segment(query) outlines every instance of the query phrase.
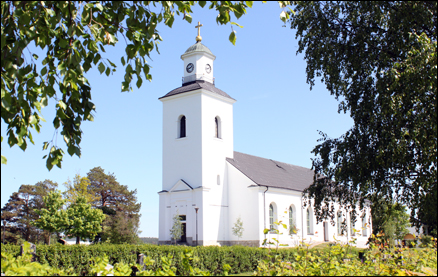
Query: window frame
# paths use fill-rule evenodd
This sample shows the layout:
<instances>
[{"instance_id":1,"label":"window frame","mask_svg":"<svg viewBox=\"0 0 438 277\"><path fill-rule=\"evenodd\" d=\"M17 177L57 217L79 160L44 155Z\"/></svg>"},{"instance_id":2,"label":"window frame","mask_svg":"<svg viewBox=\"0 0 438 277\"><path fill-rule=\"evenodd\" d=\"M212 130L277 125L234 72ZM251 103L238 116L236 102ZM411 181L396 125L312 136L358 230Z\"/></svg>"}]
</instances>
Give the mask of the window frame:
<instances>
[{"instance_id":1,"label":"window frame","mask_svg":"<svg viewBox=\"0 0 438 277\"><path fill-rule=\"evenodd\" d=\"M214 137L218 139L222 139L221 121L221 120L219 116L216 116L215 119L215 135Z\"/></svg>"},{"instance_id":2,"label":"window frame","mask_svg":"<svg viewBox=\"0 0 438 277\"><path fill-rule=\"evenodd\" d=\"M306 210L306 217L307 235L314 235L313 228L313 220L312 216L313 212L310 206Z\"/></svg>"},{"instance_id":3,"label":"window frame","mask_svg":"<svg viewBox=\"0 0 438 277\"><path fill-rule=\"evenodd\" d=\"M181 115L179 118L178 123L178 134L177 138L186 138L187 136L187 119L185 115Z\"/></svg>"}]
</instances>

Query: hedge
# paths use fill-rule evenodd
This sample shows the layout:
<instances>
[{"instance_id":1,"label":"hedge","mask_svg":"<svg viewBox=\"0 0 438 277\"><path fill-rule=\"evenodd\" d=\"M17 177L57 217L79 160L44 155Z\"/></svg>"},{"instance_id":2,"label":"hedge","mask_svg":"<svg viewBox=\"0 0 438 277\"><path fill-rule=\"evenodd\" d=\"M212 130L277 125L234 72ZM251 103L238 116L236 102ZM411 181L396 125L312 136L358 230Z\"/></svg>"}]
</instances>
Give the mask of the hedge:
<instances>
[{"instance_id":1,"label":"hedge","mask_svg":"<svg viewBox=\"0 0 438 277\"><path fill-rule=\"evenodd\" d=\"M90 271L90 258L95 257L103 257L105 253L108 256L110 265L122 262L126 264L133 264L137 262L137 254L142 253L156 261L149 269L156 270L161 268L161 256L173 255L172 263L177 269L177 274L182 271L181 257L180 253L188 246L159 245L161 246L148 244L136 245L118 244L74 245L58 245L36 245L36 260L42 264L48 264L53 267L67 271L71 270L72 274L83 275L89 275ZM191 247L196 258L192 260L192 267L211 272L212 275L223 275L223 267L226 263L231 266L230 274L237 274L256 270L259 261L267 259L269 250L264 248L260 248L240 246L225 246L219 247L215 246L199 247ZM280 249L275 254L283 259L294 262L297 252L296 248ZM2 252L10 253L17 257L20 252L20 246L14 245L2 245ZM310 251L315 252L327 251L329 249L310 249Z\"/></svg>"}]
</instances>

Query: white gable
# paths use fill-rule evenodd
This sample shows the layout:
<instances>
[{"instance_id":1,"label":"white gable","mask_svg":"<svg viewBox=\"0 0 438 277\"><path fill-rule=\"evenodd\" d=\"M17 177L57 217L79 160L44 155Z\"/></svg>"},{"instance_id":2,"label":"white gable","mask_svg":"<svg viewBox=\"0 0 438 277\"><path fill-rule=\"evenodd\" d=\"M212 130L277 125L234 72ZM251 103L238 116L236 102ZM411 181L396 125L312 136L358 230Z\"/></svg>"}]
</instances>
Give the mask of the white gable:
<instances>
[{"instance_id":1,"label":"white gable","mask_svg":"<svg viewBox=\"0 0 438 277\"><path fill-rule=\"evenodd\" d=\"M183 180L181 179L170 189L169 193L170 192L186 191L193 190L193 188Z\"/></svg>"}]
</instances>

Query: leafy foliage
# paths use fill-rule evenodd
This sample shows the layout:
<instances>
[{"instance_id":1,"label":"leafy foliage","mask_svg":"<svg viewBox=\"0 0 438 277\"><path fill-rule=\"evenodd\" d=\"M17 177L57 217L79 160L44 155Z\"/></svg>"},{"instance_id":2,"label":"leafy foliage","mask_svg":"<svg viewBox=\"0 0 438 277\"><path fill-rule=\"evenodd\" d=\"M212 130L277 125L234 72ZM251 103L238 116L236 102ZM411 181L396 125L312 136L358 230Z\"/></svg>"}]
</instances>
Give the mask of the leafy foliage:
<instances>
[{"instance_id":1,"label":"leafy foliage","mask_svg":"<svg viewBox=\"0 0 438 277\"><path fill-rule=\"evenodd\" d=\"M394 240L398 239L402 239L408 232L407 228L411 225L409 221L409 214L407 214L406 209L403 205L397 204L388 203L381 199L381 200L374 203L371 208L372 210L373 234L376 235L380 233L384 234L383 238L389 240L391 245L394 245Z\"/></svg>"},{"instance_id":2,"label":"leafy foliage","mask_svg":"<svg viewBox=\"0 0 438 277\"><path fill-rule=\"evenodd\" d=\"M53 268L46 264L41 264L37 262L32 262L32 256L29 251L30 245L27 241L24 244L24 254L15 258L12 254L8 253L1 252L1 272L8 276L64 276L67 274L63 271L58 269Z\"/></svg>"},{"instance_id":3,"label":"leafy foliage","mask_svg":"<svg viewBox=\"0 0 438 277\"><path fill-rule=\"evenodd\" d=\"M63 195L66 200L68 204L74 203L79 196L81 196L85 197L87 203L92 203L96 201L96 196L91 192L89 188L90 186L90 182L88 178L86 177L82 177L78 174L76 174L73 180L73 182L69 180L63 184L66 188L66 189L63 193Z\"/></svg>"},{"instance_id":4,"label":"leafy foliage","mask_svg":"<svg viewBox=\"0 0 438 277\"><path fill-rule=\"evenodd\" d=\"M179 240L183 234L183 228L180 216L177 211L177 213L173 215L172 222L172 226L170 230L169 230L171 238L171 239L175 240L174 241L176 245L177 240Z\"/></svg>"},{"instance_id":5,"label":"leafy foliage","mask_svg":"<svg viewBox=\"0 0 438 277\"><path fill-rule=\"evenodd\" d=\"M370 249L364 253L365 261L361 261L355 253L351 251L351 247L347 244L342 244L338 243L330 247L328 251L311 251L309 245L303 244L298 248L296 253L292 259L285 259L275 251L268 257L270 258L259 262L255 276L276 276L280 275L287 276L369 276L388 275L392 276L419 275L436 275L437 262L436 253L436 245L432 248L417 250L388 248L390 247L378 248L385 239L377 237L376 244L372 243Z\"/></svg>"},{"instance_id":6,"label":"leafy foliage","mask_svg":"<svg viewBox=\"0 0 438 277\"><path fill-rule=\"evenodd\" d=\"M330 206L339 203L346 207L351 207L359 202L363 205L366 198L374 202L375 198L382 197L390 202L394 196L396 201L407 206L411 211L411 218L418 227L434 218L436 227L437 205L428 205L437 189L437 84L437 2L420 2L376 1L358 2L354 1L314 2L297 1L294 11L289 13L291 28L297 28L296 37L300 39L298 53L305 52L307 81L312 89L318 77L339 102L339 111L349 112L354 122L354 126L339 138L331 138L322 132L321 143L312 150L317 157L312 161L315 172L315 183L305 191L314 201L318 220L335 216Z\"/></svg>"},{"instance_id":7,"label":"leafy foliage","mask_svg":"<svg viewBox=\"0 0 438 277\"><path fill-rule=\"evenodd\" d=\"M1 210L2 216L2 223L4 227L1 229L2 233L6 230L5 237L6 241L13 243L17 243L21 240L29 241L35 243L45 241L47 244L51 235L47 232L43 232L31 223L38 219L38 214L35 212L44 208L43 197L47 195L50 192L56 190L57 184L49 180L45 180L34 185L24 185L20 186L19 190L11 195L9 200Z\"/></svg>"},{"instance_id":8,"label":"leafy foliage","mask_svg":"<svg viewBox=\"0 0 438 277\"><path fill-rule=\"evenodd\" d=\"M65 226L69 226L69 220L66 211L62 209L65 202L62 198L60 191L54 191L43 197L43 200L46 208L34 211L39 215L39 217L34 224L39 228L48 231L50 235L55 232L59 233L65 229ZM50 245L50 238L48 243Z\"/></svg>"},{"instance_id":9,"label":"leafy foliage","mask_svg":"<svg viewBox=\"0 0 438 277\"><path fill-rule=\"evenodd\" d=\"M80 239L93 239L102 229L101 224L104 220L105 216L101 210L97 209L93 209L90 204L87 204L85 197L79 196L76 200L66 211L68 219L68 224L65 229L65 234L70 237L77 237L77 244L79 244Z\"/></svg>"},{"instance_id":10,"label":"leafy foliage","mask_svg":"<svg viewBox=\"0 0 438 277\"><path fill-rule=\"evenodd\" d=\"M232 226L232 231L233 235L237 236L239 240L242 237L244 229L243 226L243 222L241 220L240 216L239 216L236 221L233 227Z\"/></svg>"},{"instance_id":11,"label":"leafy foliage","mask_svg":"<svg viewBox=\"0 0 438 277\"><path fill-rule=\"evenodd\" d=\"M151 52L155 50L159 53L158 44L162 40L157 27L160 22L171 28L177 16L182 16L185 21L192 23L192 6L199 4L202 8L206 5L206 1L194 2L190 1L140 2L110 1L78 2L42 1L1 1L1 8L1 68L1 117L7 125L8 143L10 147L17 145L24 151L29 141L33 144L31 129L39 132L41 128L41 121L45 121L41 114L41 109L48 105L48 99L56 100L56 113L53 123L57 133L61 127L61 135L66 143L68 155L81 156L80 142L82 137L81 125L82 121L92 121L95 106L91 99L92 91L85 74L93 69L108 76L116 70L116 65L104 55L108 46L115 46L121 36L126 43L125 51L120 58L126 74L121 84L121 91L132 91L132 82L136 80L136 86L140 88L144 80L151 81L150 66L147 62ZM246 8L252 6L252 1L231 2L227 1L214 1L207 7L218 11L216 22L220 24L230 24L232 13L237 19L246 13ZM46 164L50 171L54 165L61 167L64 151L52 140L43 143L43 150L48 150ZM42 60L42 68L38 68L38 57L28 46L33 43L46 53ZM235 32L231 33L230 42L235 43ZM6 157L2 156L2 163L6 163Z\"/></svg>"},{"instance_id":12,"label":"leafy foliage","mask_svg":"<svg viewBox=\"0 0 438 277\"><path fill-rule=\"evenodd\" d=\"M63 245L37 245L37 258L41 264L49 264L53 268L58 268L68 274L91 275L100 272L101 275L112 274L116 276L134 274L138 276L211 275L222 275L254 272L254 275L351 275L436 275L437 259L436 239L431 239L433 243L422 249L398 249L381 246L385 240L380 236L375 236L375 243L371 244L370 249L359 252L347 244L336 244L324 249L309 248L304 242L299 248L273 250L239 246L225 247L195 247L191 248L183 246L123 245L113 245L103 244L86 246L82 245L67 246ZM5 265L10 264L19 251L19 246L2 245L2 272ZM136 263L136 253L144 253L146 257L144 269ZM115 266L111 269L105 269L109 263ZM364 260L359 259L358 253L363 254Z\"/></svg>"}]
</instances>

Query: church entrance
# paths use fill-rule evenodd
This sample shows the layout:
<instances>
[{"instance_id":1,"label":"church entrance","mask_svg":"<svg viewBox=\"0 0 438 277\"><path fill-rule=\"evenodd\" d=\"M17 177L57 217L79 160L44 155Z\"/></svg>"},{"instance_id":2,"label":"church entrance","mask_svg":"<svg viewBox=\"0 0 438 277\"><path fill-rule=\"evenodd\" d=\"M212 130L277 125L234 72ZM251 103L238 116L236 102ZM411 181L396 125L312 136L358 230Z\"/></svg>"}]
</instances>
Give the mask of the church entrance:
<instances>
[{"instance_id":1,"label":"church entrance","mask_svg":"<svg viewBox=\"0 0 438 277\"><path fill-rule=\"evenodd\" d=\"M181 243L185 243L187 242L186 235L186 215L180 215L180 219L182 224L182 234L181 239L177 242Z\"/></svg>"},{"instance_id":2,"label":"church entrance","mask_svg":"<svg viewBox=\"0 0 438 277\"><path fill-rule=\"evenodd\" d=\"M324 222L323 224L324 234L324 240L325 242L329 241L329 231L328 233L329 228L328 224L329 224L328 222Z\"/></svg>"}]
</instances>

